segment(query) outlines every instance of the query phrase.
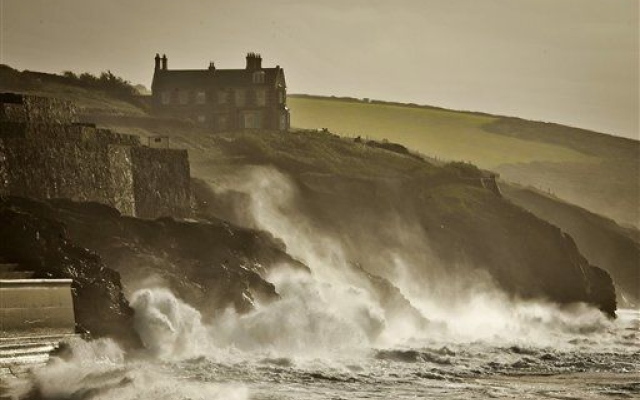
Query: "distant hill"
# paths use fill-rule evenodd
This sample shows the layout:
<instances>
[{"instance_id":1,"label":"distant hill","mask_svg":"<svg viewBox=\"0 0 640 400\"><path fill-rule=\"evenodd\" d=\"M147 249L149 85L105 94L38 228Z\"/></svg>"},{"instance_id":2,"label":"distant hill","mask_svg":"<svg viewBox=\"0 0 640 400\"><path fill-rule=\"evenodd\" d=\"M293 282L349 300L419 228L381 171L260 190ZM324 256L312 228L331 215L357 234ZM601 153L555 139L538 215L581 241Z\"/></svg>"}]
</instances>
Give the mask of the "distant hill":
<instances>
[{"instance_id":1,"label":"distant hill","mask_svg":"<svg viewBox=\"0 0 640 400\"><path fill-rule=\"evenodd\" d=\"M290 95L288 101L292 118L292 126L302 128L325 128L343 135L385 139L402 144L429 156L441 159L466 161L499 172L504 180L534 186L587 209L627 225L640 227L640 142L628 139L561 125L479 113L448 110L435 107L344 98Z\"/></svg>"}]
</instances>

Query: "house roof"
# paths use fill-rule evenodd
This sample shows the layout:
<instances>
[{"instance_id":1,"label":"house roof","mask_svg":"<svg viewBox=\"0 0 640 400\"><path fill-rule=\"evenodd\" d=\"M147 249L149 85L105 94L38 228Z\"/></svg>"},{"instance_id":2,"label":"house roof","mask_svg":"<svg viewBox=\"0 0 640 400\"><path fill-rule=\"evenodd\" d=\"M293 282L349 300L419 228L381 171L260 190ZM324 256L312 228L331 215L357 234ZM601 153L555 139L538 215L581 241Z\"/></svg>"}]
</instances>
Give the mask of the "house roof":
<instances>
[{"instance_id":1,"label":"house roof","mask_svg":"<svg viewBox=\"0 0 640 400\"><path fill-rule=\"evenodd\" d=\"M252 76L255 70L240 69L190 70L160 70L155 71L152 85L184 87L191 88L212 85L220 87L247 86L253 85L253 80ZM282 84L286 86L284 79L284 71L279 67L273 68L260 68L265 74L264 84L275 86L278 81L278 77L281 76Z\"/></svg>"}]
</instances>

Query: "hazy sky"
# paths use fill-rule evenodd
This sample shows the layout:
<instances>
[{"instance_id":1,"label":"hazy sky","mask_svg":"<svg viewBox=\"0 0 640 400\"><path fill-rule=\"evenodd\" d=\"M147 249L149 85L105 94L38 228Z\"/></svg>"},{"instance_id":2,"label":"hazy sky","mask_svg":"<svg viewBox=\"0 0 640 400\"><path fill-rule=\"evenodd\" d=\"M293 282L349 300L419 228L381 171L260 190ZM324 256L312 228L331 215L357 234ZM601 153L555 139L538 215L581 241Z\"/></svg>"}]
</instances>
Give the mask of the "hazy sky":
<instances>
[{"instance_id":1,"label":"hazy sky","mask_svg":"<svg viewBox=\"0 0 640 400\"><path fill-rule=\"evenodd\" d=\"M392 0L272 0L223 1L187 0L2 0L1 62L16 68L55 72L66 70L99 72L107 69L133 82L150 86L155 52L167 53L170 68L205 68L212 59L219 68L243 68L245 52L261 52L264 66L280 65L285 68L289 92L375 98L489 112L568 124L638 139L639 113L639 0Z\"/></svg>"}]
</instances>

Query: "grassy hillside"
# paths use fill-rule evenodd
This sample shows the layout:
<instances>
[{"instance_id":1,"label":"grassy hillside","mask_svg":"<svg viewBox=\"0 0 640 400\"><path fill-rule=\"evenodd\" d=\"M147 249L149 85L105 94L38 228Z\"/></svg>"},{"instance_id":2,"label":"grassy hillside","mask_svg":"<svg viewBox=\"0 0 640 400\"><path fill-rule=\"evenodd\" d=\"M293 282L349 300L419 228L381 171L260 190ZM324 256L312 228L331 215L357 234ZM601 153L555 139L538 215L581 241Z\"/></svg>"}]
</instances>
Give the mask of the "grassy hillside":
<instances>
[{"instance_id":1,"label":"grassy hillside","mask_svg":"<svg viewBox=\"0 0 640 400\"><path fill-rule=\"evenodd\" d=\"M560 162L591 162L596 161L587 155L565 147L546 143L529 141L524 138L511 137L486 131L483 127L496 121L496 117L431 108L421 108L390 104L375 104L360 102L335 100L329 98L289 97L289 105L292 110L292 126L302 128L325 127L331 131L350 136L366 136L378 139L386 138L392 141L404 144L427 155L440 158L466 161L489 168L493 168L508 163L541 161Z\"/></svg>"},{"instance_id":2,"label":"grassy hillside","mask_svg":"<svg viewBox=\"0 0 640 400\"><path fill-rule=\"evenodd\" d=\"M553 193L559 197L627 225L640 226L639 208L640 188L640 142L565 126L483 114L393 103L369 102L346 99L306 96L290 96L288 100L291 111L293 126L303 128L327 128L333 132L350 136L367 136L378 140L385 139L403 144L426 155L442 159L468 161L481 167L496 170L505 180L529 184Z\"/></svg>"}]
</instances>

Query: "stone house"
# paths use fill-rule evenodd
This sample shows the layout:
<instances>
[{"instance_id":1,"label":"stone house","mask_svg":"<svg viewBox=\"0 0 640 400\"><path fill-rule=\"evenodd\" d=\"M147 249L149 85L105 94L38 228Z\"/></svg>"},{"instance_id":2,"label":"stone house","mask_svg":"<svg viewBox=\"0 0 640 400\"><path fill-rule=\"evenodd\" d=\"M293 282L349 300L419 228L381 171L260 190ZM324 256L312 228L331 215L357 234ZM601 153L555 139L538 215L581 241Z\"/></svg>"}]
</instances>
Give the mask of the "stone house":
<instances>
[{"instance_id":1,"label":"stone house","mask_svg":"<svg viewBox=\"0 0 640 400\"><path fill-rule=\"evenodd\" d=\"M217 69L212 62L207 69L195 70L169 70L166 55L155 54L155 68L152 85L152 102L154 111L159 114L188 118L216 131L226 131L248 129L288 130L290 125L289 111L286 105L286 86L284 70L279 66L272 68L263 68L261 55L249 52L246 57L246 67L242 69Z\"/></svg>"}]
</instances>

